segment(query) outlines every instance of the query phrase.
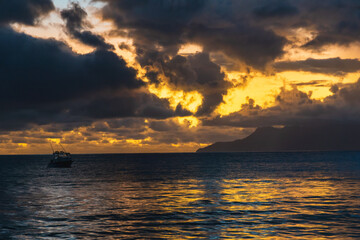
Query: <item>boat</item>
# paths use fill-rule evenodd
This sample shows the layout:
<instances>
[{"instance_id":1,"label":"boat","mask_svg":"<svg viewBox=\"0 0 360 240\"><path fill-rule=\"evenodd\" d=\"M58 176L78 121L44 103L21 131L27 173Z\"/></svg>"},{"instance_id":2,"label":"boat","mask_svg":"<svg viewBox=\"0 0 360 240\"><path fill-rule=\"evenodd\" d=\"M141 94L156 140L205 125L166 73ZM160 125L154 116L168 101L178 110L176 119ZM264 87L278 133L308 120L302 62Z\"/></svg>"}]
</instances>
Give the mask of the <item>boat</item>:
<instances>
[{"instance_id":1,"label":"boat","mask_svg":"<svg viewBox=\"0 0 360 240\"><path fill-rule=\"evenodd\" d=\"M48 165L48 168L71 168L73 161L70 153L66 151L64 147L60 144L64 151L54 151L54 150L51 144L51 146L53 153L52 158Z\"/></svg>"}]
</instances>

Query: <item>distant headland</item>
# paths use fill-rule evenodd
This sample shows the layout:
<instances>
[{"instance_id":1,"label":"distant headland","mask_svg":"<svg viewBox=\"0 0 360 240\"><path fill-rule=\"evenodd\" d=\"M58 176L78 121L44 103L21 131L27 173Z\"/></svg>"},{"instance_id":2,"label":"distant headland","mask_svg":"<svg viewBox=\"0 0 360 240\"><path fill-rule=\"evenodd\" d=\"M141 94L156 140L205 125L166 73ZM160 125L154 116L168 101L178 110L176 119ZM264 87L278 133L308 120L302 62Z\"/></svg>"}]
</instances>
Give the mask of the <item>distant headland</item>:
<instances>
[{"instance_id":1,"label":"distant headland","mask_svg":"<svg viewBox=\"0 0 360 240\"><path fill-rule=\"evenodd\" d=\"M207 152L270 152L293 151L353 151L360 150L360 124L335 124L333 125L320 125L312 126L308 125L302 126L289 126L281 128L269 127L261 127L256 129L252 134L245 138L229 142L218 142L203 148L197 150L198 153Z\"/></svg>"}]
</instances>

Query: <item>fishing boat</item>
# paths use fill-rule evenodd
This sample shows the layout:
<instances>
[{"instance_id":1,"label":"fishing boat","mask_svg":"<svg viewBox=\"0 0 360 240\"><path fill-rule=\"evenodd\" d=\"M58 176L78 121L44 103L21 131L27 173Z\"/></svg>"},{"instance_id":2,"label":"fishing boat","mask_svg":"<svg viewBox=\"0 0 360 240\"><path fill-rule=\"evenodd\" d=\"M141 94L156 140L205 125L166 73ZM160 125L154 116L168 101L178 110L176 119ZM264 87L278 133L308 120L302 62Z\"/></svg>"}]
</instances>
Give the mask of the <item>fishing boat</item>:
<instances>
[{"instance_id":1,"label":"fishing boat","mask_svg":"<svg viewBox=\"0 0 360 240\"><path fill-rule=\"evenodd\" d=\"M61 148L62 146L63 151L54 151L54 150L51 143L50 142L53 153L52 158L48 165L48 168L70 168L73 162L72 158L70 153L66 151L64 147L60 144Z\"/></svg>"}]
</instances>

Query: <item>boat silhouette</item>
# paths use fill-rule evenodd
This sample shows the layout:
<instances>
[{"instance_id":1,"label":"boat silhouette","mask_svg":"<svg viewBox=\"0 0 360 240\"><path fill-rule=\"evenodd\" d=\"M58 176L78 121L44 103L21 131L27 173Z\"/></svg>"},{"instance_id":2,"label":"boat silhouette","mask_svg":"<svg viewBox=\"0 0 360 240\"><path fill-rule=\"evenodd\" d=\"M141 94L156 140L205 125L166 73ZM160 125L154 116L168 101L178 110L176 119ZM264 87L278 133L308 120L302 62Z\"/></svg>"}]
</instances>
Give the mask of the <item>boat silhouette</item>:
<instances>
[{"instance_id":1,"label":"boat silhouette","mask_svg":"<svg viewBox=\"0 0 360 240\"><path fill-rule=\"evenodd\" d=\"M50 161L48 165L48 168L71 168L71 166L73 162L71 154L65 150L65 148L60 144L59 144L63 150L64 151L54 151L54 150L51 143L50 144L53 151L52 159Z\"/></svg>"}]
</instances>

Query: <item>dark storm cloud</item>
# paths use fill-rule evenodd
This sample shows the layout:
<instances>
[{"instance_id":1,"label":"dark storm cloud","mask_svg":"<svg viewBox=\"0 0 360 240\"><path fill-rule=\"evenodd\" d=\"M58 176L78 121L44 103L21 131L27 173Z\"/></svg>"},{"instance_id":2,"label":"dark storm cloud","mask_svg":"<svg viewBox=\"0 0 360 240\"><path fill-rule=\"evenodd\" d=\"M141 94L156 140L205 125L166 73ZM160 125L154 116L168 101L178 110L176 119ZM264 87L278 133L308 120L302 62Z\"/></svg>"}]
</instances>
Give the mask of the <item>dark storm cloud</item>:
<instances>
[{"instance_id":1,"label":"dark storm cloud","mask_svg":"<svg viewBox=\"0 0 360 240\"><path fill-rule=\"evenodd\" d=\"M197 54L188 56L187 58L180 56L176 56L169 61L168 63L163 65L163 70L166 76L168 77L171 84L181 89L189 91L196 90L200 92L204 98L203 99L203 103L197 113L200 115L211 113L223 100L223 98L231 84L224 80L225 76L221 71L220 67L210 60L209 54L205 53L199 53Z\"/></svg>"},{"instance_id":2,"label":"dark storm cloud","mask_svg":"<svg viewBox=\"0 0 360 240\"><path fill-rule=\"evenodd\" d=\"M268 2L268 3L262 6L258 7L253 10L253 12L257 17L264 18L281 17L285 17L295 15L300 12L297 8L286 1L277 1L277 3L275 3L271 1Z\"/></svg>"},{"instance_id":3,"label":"dark storm cloud","mask_svg":"<svg viewBox=\"0 0 360 240\"><path fill-rule=\"evenodd\" d=\"M34 103L38 103L67 100L80 97L107 89L120 88L137 88L141 86L142 82L136 78L136 70L127 67L125 61L112 52L101 50L96 51L92 53L83 55L76 55L66 46L62 43L54 40L47 40L37 39L24 34L18 33L3 27L0 31L0 54L2 57L0 60L0 71L2 86L0 90L0 96L1 102L7 101L7 104L0 104L4 107L26 106Z\"/></svg>"},{"instance_id":4,"label":"dark storm cloud","mask_svg":"<svg viewBox=\"0 0 360 240\"><path fill-rule=\"evenodd\" d=\"M72 33L72 36L80 41L85 44L96 48L110 49L114 50L114 46L105 42L105 39L101 36L93 33L89 31L84 31L80 32L76 32Z\"/></svg>"},{"instance_id":5,"label":"dark storm cloud","mask_svg":"<svg viewBox=\"0 0 360 240\"><path fill-rule=\"evenodd\" d=\"M51 0L0 0L0 25L5 24L17 22L29 25L34 25L37 19L41 16L47 14L51 11L55 9L53 4Z\"/></svg>"},{"instance_id":6,"label":"dark storm cloud","mask_svg":"<svg viewBox=\"0 0 360 240\"><path fill-rule=\"evenodd\" d=\"M314 37L308 40L303 46L304 48L317 51L321 51L327 45L348 45L355 42L359 42L360 30L360 2L357 0L347 0L341 1L337 0L317 1L310 0L284 1L270 0L268 1L256 1L257 6L253 10L255 18L251 20L253 24L266 29L272 29L276 32L289 31L300 28L308 30L314 33ZM244 5L247 7L251 6L250 1L244 1Z\"/></svg>"},{"instance_id":7,"label":"dark storm cloud","mask_svg":"<svg viewBox=\"0 0 360 240\"><path fill-rule=\"evenodd\" d=\"M265 64L275 59L283 54L283 47L286 42L284 38L276 35L272 31L251 25L247 19L234 16L233 9L239 8L237 1L228 1L224 2L216 1L181 1L173 0L169 1L165 0L155 1L150 0L134 1L127 0L121 1L105 0L108 4L104 7L103 12L104 18L113 20L119 29L129 29L129 37L133 38L135 46L147 50L157 45L163 47L163 52L174 54L179 49L180 45L188 42L197 43L204 46L206 52L213 51L220 51L230 56L257 68L263 68Z\"/></svg>"},{"instance_id":8,"label":"dark storm cloud","mask_svg":"<svg viewBox=\"0 0 360 240\"><path fill-rule=\"evenodd\" d=\"M218 0L198 1L163 0L144 0L138 1L124 0L120 1L112 0L97 0L107 3L102 12L105 19L113 20L119 30L128 29L128 37L134 38L134 45L138 48L142 48L142 51L161 47L163 52L170 54L175 54L182 43L196 43L203 46L206 52L221 52L234 59L239 60L258 69L263 69L266 64L281 56L284 52L284 46L290 41L279 35L280 32L287 32L300 28L306 29L316 34L314 38L305 43L304 47L318 50L327 44L336 44L345 45L355 42L359 42L360 32L360 3L356 0L348 0L342 1L334 0L322 1L304 0L294 1L262 0L258 1L246 0L240 1L234 0L222 1Z\"/></svg>"},{"instance_id":9,"label":"dark storm cloud","mask_svg":"<svg viewBox=\"0 0 360 240\"><path fill-rule=\"evenodd\" d=\"M348 103L352 105L356 105L353 107L357 108L359 106L357 106L360 102L360 78L356 83L348 85L349 86L339 89L338 90L336 85L331 88L333 88L333 92Z\"/></svg>"},{"instance_id":10,"label":"dark storm cloud","mask_svg":"<svg viewBox=\"0 0 360 240\"><path fill-rule=\"evenodd\" d=\"M176 86L180 86L184 89L189 90L193 90L197 88L197 85L200 85L208 87L213 87L217 88L218 85L223 84L225 75L221 71L220 67L214 63L210 59L209 54L205 53L200 53L186 57L177 55L165 64L163 65L163 69L165 73L169 78L170 83Z\"/></svg>"},{"instance_id":11,"label":"dark storm cloud","mask_svg":"<svg viewBox=\"0 0 360 240\"><path fill-rule=\"evenodd\" d=\"M221 71L220 67L216 64L211 61L208 53L200 53L195 55L187 57L189 62L188 69L189 73L191 71L196 74L192 77L183 76L187 78L185 80L177 84L185 84L188 86L195 86L194 90L198 90L203 96L203 103L197 113L201 115L211 113L223 100L223 95L225 95L227 91L231 84L224 80L225 76ZM175 70L180 77L182 68L181 68L180 72ZM173 80L177 78L172 78Z\"/></svg>"},{"instance_id":12,"label":"dark storm cloud","mask_svg":"<svg viewBox=\"0 0 360 240\"><path fill-rule=\"evenodd\" d=\"M273 65L277 71L303 71L316 73L320 73L334 75L344 75L348 73L356 72L360 70L360 61L357 59L343 59L336 57L338 58L321 59L317 59L309 58L305 60L301 61L290 61L278 62Z\"/></svg>"},{"instance_id":13,"label":"dark storm cloud","mask_svg":"<svg viewBox=\"0 0 360 240\"><path fill-rule=\"evenodd\" d=\"M146 67L154 65L159 69L148 71L147 76L152 82L156 84L160 82L158 78L159 74L163 74L168 80L168 83L175 89L179 89L187 91L199 91L203 97L203 102L197 113L199 115L209 114L223 101L223 97L226 93L231 84L225 80L225 75L221 70L220 66L212 62L208 53L199 53L187 56L183 56L177 55L170 59L159 52L153 51L140 56L142 65Z\"/></svg>"},{"instance_id":14,"label":"dark storm cloud","mask_svg":"<svg viewBox=\"0 0 360 240\"><path fill-rule=\"evenodd\" d=\"M303 45L304 48L308 48L316 50L326 45L334 44L343 45L347 45L353 42L357 42L360 36L360 25L359 20L355 21L350 20L350 21L338 19L340 20L332 26L328 26L326 29L319 27L317 29L320 33L312 40Z\"/></svg>"},{"instance_id":15,"label":"dark storm cloud","mask_svg":"<svg viewBox=\"0 0 360 240\"><path fill-rule=\"evenodd\" d=\"M180 129L180 126L174 122L172 121L151 121L149 125L150 128L155 131L159 132L163 132L172 131Z\"/></svg>"},{"instance_id":16,"label":"dark storm cloud","mask_svg":"<svg viewBox=\"0 0 360 240\"><path fill-rule=\"evenodd\" d=\"M104 17L114 20L119 28L127 28L131 29L130 35L134 37L138 45L148 45L148 43L156 43L163 46L169 47L176 46L182 42L181 36L189 21L199 12L206 2L205 0L182 1L166 0L147 0L131 1L127 0L123 1L108 1L104 1L109 4L103 8Z\"/></svg>"},{"instance_id":17,"label":"dark storm cloud","mask_svg":"<svg viewBox=\"0 0 360 240\"><path fill-rule=\"evenodd\" d=\"M95 119L115 118L132 117L139 117L159 119L163 119L178 116L189 116L191 113L182 109L170 110L168 100L160 99L157 96L152 94L132 91L134 92L125 92L120 94L120 96L102 96L90 101L80 102L78 106L73 106L70 113L72 115L78 115L88 117Z\"/></svg>"},{"instance_id":18,"label":"dark storm cloud","mask_svg":"<svg viewBox=\"0 0 360 240\"><path fill-rule=\"evenodd\" d=\"M204 25L193 26L189 35L190 40L203 46L205 51L211 52L215 52L219 51L222 52L228 56L244 62L249 65L262 70L266 64L275 60L275 58L279 57L284 53L283 48L286 42L284 38L276 35L271 31L262 29L257 27L251 27L242 24L232 27L218 29L204 26Z\"/></svg>"},{"instance_id":19,"label":"dark storm cloud","mask_svg":"<svg viewBox=\"0 0 360 240\"><path fill-rule=\"evenodd\" d=\"M87 14L85 10L81 8L81 6L77 3L72 3L71 8L62 10L61 15L62 19L66 22L66 30L69 35L87 45L98 48L109 49L115 49L112 45L105 42L105 40L102 36L95 34L90 31L84 30L86 28L91 27L91 24L86 20Z\"/></svg>"},{"instance_id":20,"label":"dark storm cloud","mask_svg":"<svg viewBox=\"0 0 360 240\"><path fill-rule=\"evenodd\" d=\"M360 2L356 0L351 0L339 1L335 0L323 1L312 1L304 1L303 13L302 14L301 23L305 23L304 26L317 31L317 36L313 39L304 45L304 47L316 50L329 44L346 45L359 41L360 31L360 19L359 14L360 6Z\"/></svg>"},{"instance_id":21,"label":"dark storm cloud","mask_svg":"<svg viewBox=\"0 0 360 240\"><path fill-rule=\"evenodd\" d=\"M141 93L137 90L145 84L136 77L137 71L127 66L125 61L112 52L104 50L98 50L88 54L82 55L75 54L63 43L53 40L36 39L25 34L15 32L8 28L0 28L0 77L1 81L0 96L0 107L1 111L0 120L2 129L19 129L25 127L30 127L35 124L62 123L80 123L85 125L91 123L94 119L127 116L163 118L187 113L180 108L175 111L170 110L167 103L148 93ZM120 94L126 97L116 97Z\"/></svg>"}]
</instances>

